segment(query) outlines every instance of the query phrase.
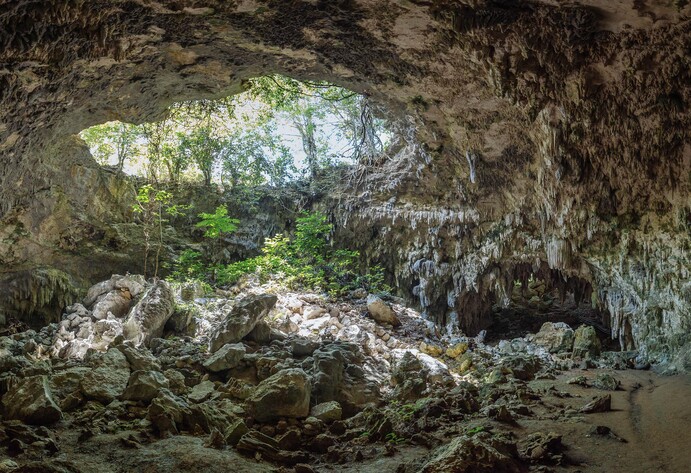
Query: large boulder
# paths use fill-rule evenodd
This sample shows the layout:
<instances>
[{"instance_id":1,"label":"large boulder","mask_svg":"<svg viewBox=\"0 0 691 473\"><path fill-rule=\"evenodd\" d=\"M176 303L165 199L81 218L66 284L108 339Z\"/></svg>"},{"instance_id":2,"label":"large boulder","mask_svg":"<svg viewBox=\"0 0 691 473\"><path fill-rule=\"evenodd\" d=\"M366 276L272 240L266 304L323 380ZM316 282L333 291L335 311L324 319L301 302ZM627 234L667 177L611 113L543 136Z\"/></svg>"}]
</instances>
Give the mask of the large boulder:
<instances>
[{"instance_id":1,"label":"large boulder","mask_svg":"<svg viewBox=\"0 0 691 473\"><path fill-rule=\"evenodd\" d=\"M245 355L246 351L245 347L240 343L235 344L226 344L204 362L204 366L208 371L217 372L228 370L237 366Z\"/></svg>"},{"instance_id":2,"label":"large boulder","mask_svg":"<svg viewBox=\"0 0 691 473\"><path fill-rule=\"evenodd\" d=\"M226 344L239 342L253 330L259 321L263 319L275 305L277 301L277 296L269 294L261 294L247 296L236 303L219 326L213 331L210 337L209 346L210 352L214 353Z\"/></svg>"},{"instance_id":3,"label":"large boulder","mask_svg":"<svg viewBox=\"0 0 691 473\"><path fill-rule=\"evenodd\" d=\"M524 470L517 461L518 454L516 445L483 432L472 436L465 436L457 437L448 444L437 449L422 469L421 473L444 473L448 472L463 473L520 473Z\"/></svg>"},{"instance_id":4,"label":"large boulder","mask_svg":"<svg viewBox=\"0 0 691 473\"><path fill-rule=\"evenodd\" d=\"M310 411L310 400L311 384L307 375L302 369L285 369L271 376L260 383L248 400L256 420L260 422L273 421L280 417L290 417L294 418L307 417Z\"/></svg>"},{"instance_id":5,"label":"large boulder","mask_svg":"<svg viewBox=\"0 0 691 473\"><path fill-rule=\"evenodd\" d=\"M320 402L337 401L341 404L345 415L350 416L358 412L365 406L371 403L376 403L380 398L379 386L377 382L368 378L362 367L364 363L364 355L358 345L345 342L334 342L323 346L313 352L311 358L307 358L303 363L303 367L308 370L312 380L312 397Z\"/></svg>"},{"instance_id":6,"label":"large boulder","mask_svg":"<svg viewBox=\"0 0 691 473\"><path fill-rule=\"evenodd\" d=\"M385 323L394 326L400 325L401 323L397 316L391 307L380 298L378 296L370 294L367 298L367 309L374 320L380 323Z\"/></svg>"},{"instance_id":7,"label":"large boulder","mask_svg":"<svg viewBox=\"0 0 691 473\"><path fill-rule=\"evenodd\" d=\"M148 345L152 339L161 337L165 325L172 314L175 306L174 295L168 283L164 281L157 281L143 296L137 304L129 313L123 327L123 333L127 339L133 341L137 346L144 345Z\"/></svg>"},{"instance_id":8,"label":"large boulder","mask_svg":"<svg viewBox=\"0 0 691 473\"><path fill-rule=\"evenodd\" d=\"M115 348L111 348L104 354L95 355L94 359L90 360L94 366L92 370L85 374L81 381L80 386L81 391L86 398L98 401L107 404L121 396L127 387L130 376L130 369L125 355Z\"/></svg>"},{"instance_id":9,"label":"large boulder","mask_svg":"<svg viewBox=\"0 0 691 473\"><path fill-rule=\"evenodd\" d=\"M127 387L122 395L122 399L125 400L149 402L156 397L157 397L161 390L169 388L169 381L162 373L155 371L136 371L131 374Z\"/></svg>"},{"instance_id":10,"label":"large boulder","mask_svg":"<svg viewBox=\"0 0 691 473\"><path fill-rule=\"evenodd\" d=\"M88 291L83 303L85 307L93 309L97 303L106 297L110 293L114 291L128 294L129 300L138 296L144 291L145 286L145 282L143 277L139 275L128 275L124 276L118 275L113 275L109 280L100 282L91 287Z\"/></svg>"},{"instance_id":11,"label":"large boulder","mask_svg":"<svg viewBox=\"0 0 691 473\"><path fill-rule=\"evenodd\" d=\"M533 343L545 347L551 353L560 353L572 351L574 340L574 331L566 323L560 322L553 323L551 322L545 322L538 333L533 338Z\"/></svg>"},{"instance_id":12,"label":"large boulder","mask_svg":"<svg viewBox=\"0 0 691 473\"><path fill-rule=\"evenodd\" d=\"M596 333L595 329L591 326L582 325L576 329L572 355L575 358L595 358L599 356L601 352L601 343Z\"/></svg>"},{"instance_id":13,"label":"large boulder","mask_svg":"<svg viewBox=\"0 0 691 473\"><path fill-rule=\"evenodd\" d=\"M53 398L46 376L34 376L32 377L23 379L19 382L3 396L2 401L4 416L8 419L13 419L20 420L28 424L41 425L46 425L54 423L58 421L62 418L62 413L60 409Z\"/></svg>"}]
</instances>

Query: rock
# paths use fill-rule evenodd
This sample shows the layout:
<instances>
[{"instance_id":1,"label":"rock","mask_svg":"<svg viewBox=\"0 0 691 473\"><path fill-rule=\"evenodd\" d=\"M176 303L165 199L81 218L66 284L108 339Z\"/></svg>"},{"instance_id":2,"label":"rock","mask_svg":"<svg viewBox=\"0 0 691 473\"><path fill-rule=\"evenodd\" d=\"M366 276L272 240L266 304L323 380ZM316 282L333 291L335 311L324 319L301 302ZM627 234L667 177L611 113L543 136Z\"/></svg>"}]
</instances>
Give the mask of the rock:
<instances>
[{"instance_id":1,"label":"rock","mask_svg":"<svg viewBox=\"0 0 691 473\"><path fill-rule=\"evenodd\" d=\"M615 378L611 375L607 373L600 373L593 382L593 386L601 390L616 391L619 387L621 383Z\"/></svg>"},{"instance_id":2,"label":"rock","mask_svg":"<svg viewBox=\"0 0 691 473\"><path fill-rule=\"evenodd\" d=\"M517 454L516 445L501 439L493 437L484 431L472 436L463 436L455 438L448 444L439 448L431 455L431 459L420 469L421 473L446 473L450 472L459 473L499 472L510 473L519 473L524 470L516 460Z\"/></svg>"},{"instance_id":3,"label":"rock","mask_svg":"<svg viewBox=\"0 0 691 473\"><path fill-rule=\"evenodd\" d=\"M544 347L551 353L557 353L572 352L575 335L573 330L566 323L560 322L553 323L551 322L545 322L538 333L533 337L532 342L536 344Z\"/></svg>"},{"instance_id":4,"label":"rock","mask_svg":"<svg viewBox=\"0 0 691 473\"><path fill-rule=\"evenodd\" d=\"M98 283L89 289L83 303L85 307L90 308L112 291L120 291L129 293L130 298L136 297L144 291L145 283L144 278L139 275L129 275L125 276L117 275L113 275L109 280Z\"/></svg>"},{"instance_id":5,"label":"rock","mask_svg":"<svg viewBox=\"0 0 691 473\"><path fill-rule=\"evenodd\" d=\"M398 400L405 401L412 401L420 398L427 387L427 371L420 360L410 351L405 351L402 356L395 361L392 371L391 383L395 386L393 397Z\"/></svg>"},{"instance_id":6,"label":"rock","mask_svg":"<svg viewBox=\"0 0 691 473\"><path fill-rule=\"evenodd\" d=\"M136 371L160 371L161 367L157 358L147 349L143 347L139 348L135 348L127 344L118 344L115 348L119 350L126 358L131 370Z\"/></svg>"},{"instance_id":7,"label":"rock","mask_svg":"<svg viewBox=\"0 0 691 473\"><path fill-rule=\"evenodd\" d=\"M169 387L169 381L162 373L155 371L134 371L131 375L127 386L121 398L125 400L149 402L154 398L157 397L160 391Z\"/></svg>"},{"instance_id":8,"label":"rock","mask_svg":"<svg viewBox=\"0 0 691 473\"><path fill-rule=\"evenodd\" d=\"M608 395L596 397L595 399L584 406L578 412L589 414L587 413L596 413L607 412L611 410L611 395Z\"/></svg>"},{"instance_id":9,"label":"rock","mask_svg":"<svg viewBox=\"0 0 691 473\"><path fill-rule=\"evenodd\" d=\"M19 468L19 465L15 462L14 461L9 459L5 459L0 461L0 473L8 473L15 470Z\"/></svg>"},{"instance_id":10,"label":"rock","mask_svg":"<svg viewBox=\"0 0 691 473\"><path fill-rule=\"evenodd\" d=\"M154 427L157 432L162 436L169 434L177 434L184 421L185 417L191 414L189 407L186 402L169 391L164 389L160 391L158 396L152 400L147 412L147 417Z\"/></svg>"},{"instance_id":11,"label":"rock","mask_svg":"<svg viewBox=\"0 0 691 473\"><path fill-rule=\"evenodd\" d=\"M444 351L441 347L431 344L425 343L424 341L419 344L419 350L423 353L433 357L438 357L442 355Z\"/></svg>"},{"instance_id":12,"label":"rock","mask_svg":"<svg viewBox=\"0 0 691 473\"><path fill-rule=\"evenodd\" d=\"M236 447L240 452L254 456L258 454L262 457L272 461L288 465L292 465L308 461L308 456L303 452L291 452L280 449L276 440L257 431L250 431L241 438Z\"/></svg>"},{"instance_id":13,"label":"rock","mask_svg":"<svg viewBox=\"0 0 691 473\"><path fill-rule=\"evenodd\" d=\"M468 343L460 342L451 347L447 348L445 352L446 356L455 359L464 354L468 349Z\"/></svg>"},{"instance_id":14,"label":"rock","mask_svg":"<svg viewBox=\"0 0 691 473\"><path fill-rule=\"evenodd\" d=\"M380 323L385 323L393 326L397 326L401 324L393 309L380 298L377 296L371 294L367 296L367 309L374 320Z\"/></svg>"},{"instance_id":15,"label":"rock","mask_svg":"<svg viewBox=\"0 0 691 473\"><path fill-rule=\"evenodd\" d=\"M279 417L306 417L309 413L311 385L309 379L304 371L300 369L285 369L271 376L260 383L248 400L251 406L256 420L260 422L272 421Z\"/></svg>"},{"instance_id":16,"label":"rock","mask_svg":"<svg viewBox=\"0 0 691 473\"><path fill-rule=\"evenodd\" d=\"M176 305L171 316L166 323L164 327L164 332L171 332L182 335L193 336L196 330L195 315L197 313L197 309L192 304L185 304L181 305Z\"/></svg>"},{"instance_id":17,"label":"rock","mask_svg":"<svg viewBox=\"0 0 691 473\"><path fill-rule=\"evenodd\" d=\"M601 343L597 336L594 327L590 326L582 325L576 329L572 354L573 358L595 358L601 354Z\"/></svg>"},{"instance_id":18,"label":"rock","mask_svg":"<svg viewBox=\"0 0 691 473\"><path fill-rule=\"evenodd\" d=\"M242 340L242 338L249 334L259 321L263 319L276 304L277 298L275 295L265 294L248 296L236 303L220 325L214 330L210 337L209 347L210 352L214 353L227 343L236 343Z\"/></svg>"},{"instance_id":19,"label":"rock","mask_svg":"<svg viewBox=\"0 0 691 473\"><path fill-rule=\"evenodd\" d=\"M305 320L310 320L315 319L320 317L327 312L324 308L320 307L311 307L304 311L303 316Z\"/></svg>"},{"instance_id":20,"label":"rock","mask_svg":"<svg viewBox=\"0 0 691 473\"><path fill-rule=\"evenodd\" d=\"M129 313L123 325L123 333L127 340L131 340L138 346L143 345L148 346L151 340L161 336L165 325L172 314L175 305L173 292L167 282L160 280L155 283L143 296L142 298Z\"/></svg>"},{"instance_id":21,"label":"rock","mask_svg":"<svg viewBox=\"0 0 691 473\"><path fill-rule=\"evenodd\" d=\"M627 440L619 436L608 427L606 426L595 426L589 430L589 435L596 435L612 439L623 443L627 443Z\"/></svg>"},{"instance_id":22,"label":"rock","mask_svg":"<svg viewBox=\"0 0 691 473\"><path fill-rule=\"evenodd\" d=\"M20 420L28 424L39 425L47 425L60 421L63 414L53 398L46 376L36 376L28 378L22 379L2 397L2 404L4 416L8 419L13 419Z\"/></svg>"},{"instance_id":23,"label":"rock","mask_svg":"<svg viewBox=\"0 0 691 473\"><path fill-rule=\"evenodd\" d=\"M98 301L94 305L92 309L92 317L99 320L106 319L110 313L117 318L123 318L129 311L132 300L132 294L125 288L109 291L107 294L101 296Z\"/></svg>"},{"instance_id":24,"label":"rock","mask_svg":"<svg viewBox=\"0 0 691 473\"><path fill-rule=\"evenodd\" d=\"M237 419L231 423L225 432L225 440L227 444L232 446L236 446L244 434L245 435L250 430L242 419Z\"/></svg>"},{"instance_id":25,"label":"rock","mask_svg":"<svg viewBox=\"0 0 691 473\"><path fill-rule=\"evenodd\" d=\"M322 402L335 400L340 403L346 416L353 415L361 410L366 404L378 402L380 398L378 382L367 378L362 367L364 360L364 356L358 345L345 342L334 342L322 346L312 354L312 359L303 365L309 372L312 380L312 397Z\"/></svg>"},{"instance_id":26,"label":"rock","mask_svg":"<svg viewBox=\"0 0 691 473\"><path fill-rule=\"evenodd\" d=\"M310 356L314 351L318 349L320 345L319 342L314 341L304 338L296 338L291 340L290 345L293 356L299 357L306 356Z\"/></svg>"},{"instance_id":27,"label":"rock","mask_svg":"<svg viewBox=\"0 0 691 473\"><path fill-rule=\"evenodd\" d=\"M121 396L127 386L130 376L130 372L126 357L117 348L111 348L104 354L100 355L93 361L95 368L84 375L80 384L80 389L86 398L91 399L107 404Z\"/></svg>"},{"instance_id":28,"label":"rock","mask_svg":"<svg viewBox=\"0 0 691 473\"><path fill-rule=\"evenodd\" d=\"M527 381L533 380L535 378L535 374L540 370L542 364L540 360L537 356L527 355L516 355L505 358L502 362L501 367L505 369L509 369L515 378L520 380Z\"/></svg>"},{"instance_id":29,"label":"rock","mask_svg":"<svg viewBox=\"0 0 691 473\"><path fill-rule=\"evenodd\" d=\"M314 417L322 421L327 422L340 420L342 417L342 408L340 404L336 401L330 401L315 405L310 411L310 416Z\"/></svg>"},{"instance_id":30,"label":"rock","mask_svg":"<svg viewBox=\"0 0 691 473\"><path fill-rule=\"evenodd\" d=\"M266 321L260 320L245 338L247 340L253 341L261 345L268 344L272 340L272 336L271 327Z\"/></svg>"},{"instance_id":31,"label":"rock","mask_svg":"<svg viewBox=\"0 0 691 473\"><path fill-rule=\"evenodd\" d=\"M204 362L203 366L208 370L214 372L224 371L230 369L235 368L246 354L246 350L243 344L239 343L234 344L225 344L215 353Z\"/></svg>"},{"instance_id":32,"label":"rock","mask_svg":"<svg viewBox=\"0 0 691 473\"><path fill-rule=\"evenodd\" d=\"M579 385L584 387L588 387L588 379L584 376L580 375L569 379L566 384Z\"/></svg>"},{"instance_id":33,"label":"rock","mask_svg":"<svg viewBox=\"0 0 691 473\"><path fill-rule=\"evenodd\" d=\"M189 400L195 403L200 403L210 398L215 391L215 386L213 382L207 380L200 383L194 386L187 396Z\"/></svg>"},{"instance_id":34,"label":"rock","mask_svg":"<svg viewBox=\"0 0 691 473\"><path fill-rule=\"evenodd\" d=\"M562 442L562 436L552 432L547 433L539 432L535 432L527 437L524 441L521 450L521 454L532 462L537 463L555 463L559 464L563 462L563 457L562 453L565 448Z\"/></svg>"}]
</instances>

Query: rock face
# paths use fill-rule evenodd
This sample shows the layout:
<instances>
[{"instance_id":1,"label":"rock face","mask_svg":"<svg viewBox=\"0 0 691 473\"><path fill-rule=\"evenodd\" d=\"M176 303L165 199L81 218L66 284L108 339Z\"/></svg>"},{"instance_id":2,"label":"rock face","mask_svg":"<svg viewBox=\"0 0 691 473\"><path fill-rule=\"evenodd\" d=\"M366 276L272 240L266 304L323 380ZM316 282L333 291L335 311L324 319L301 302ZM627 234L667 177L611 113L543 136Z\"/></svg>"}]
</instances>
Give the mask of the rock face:
<instances>
[{"instance_id":1,"label":"rock face","mask_svg":"<svg viewBox=\"0 0 691 473\"><path fill-rule=\"evenodd\" d=\"M291 417L295 418L306 417L310 411L310 397L311 385L308 377L302 369L287 369L278 372L261 382L248 400L253 407L254 417L261 422L274 420L280 417Z\"/></svg>"},{"instance_id":2,"label":"rock face","mask_svg":"<svg viewBox=\"0 0 691 473\"><path fill-rule=\"evenodd\" d=\"M123 332L126 338L133 341L136 345L148 345L151 340L162 335L164 326L172 314L175 306L173 293L168 283L164 281L157 281L143 296L139 302L131 311L128 315L123 325Z\"/></svg>"},{"instance_id":3,"label":"rock face","mask_svg":"<svg viewBox=\"0 0 691 473\"><path fill-rule=\"evenodd\" d=\"M126 231L134 190L116 174L99 168L75 134L90 125L117 118L130 122L156 120L169 102L241 92L243 80L264 73L282 73L305 79L330 80L364 93L402 120L402 132L388 159L370 168L355 190L347 187L333 217L342 225L334 241L355 244L364 256L384 262L406 297L415 297L438 325L457 324L470 335L487 325L492 303L508 301L514 282L541 272L550 286L579 299L588 298L607 313L612 333L624 349L638 349L653 361L670 361L690 343L688 332L691 310L689 268L691 177L689 173L691 114L690 68L686 56L691 3L638 1L631 6L603 0L560 2L515 1L353 2L217 2L205 10L191 0L157 3L98 0L91 2L20 2L3 16L0 89L0 259L5 274L0 289L0 307L25 299L17 294L42 294L35 306L46 307L69 292L56 278L42 278L43 266L60 269L70 276L93 280L133 266L140 256L129 246Z\"/></svg>"},{"instance_id":4,"label":"rock face","mask_svg":"<svg viewBox=\"0 0 691 473\"><path fill-rule=\"evenodd\" d=\"M220 325L214 331L210 337L209 348L212 353L217 351L224 345L230 343L236 343L246 336L254 329L258 322L264 318L275 305L277 300L276 296L268 294L248 296L236 303Z\"/></svg>"},{"instance_id":5,"label":"rock face","mask_svg":"<svg viewBox=\"0 0 691 473\"><path fill-rule=\"evenodd\" d=\"M29 424L40 425L46 425L54 423L58 421L62 418L62 413L60 409L53 398L46 376L36 376L24 379L2 397L2 403L4 415L7 419L17 419Z\"/></svg>"}]
</instances>

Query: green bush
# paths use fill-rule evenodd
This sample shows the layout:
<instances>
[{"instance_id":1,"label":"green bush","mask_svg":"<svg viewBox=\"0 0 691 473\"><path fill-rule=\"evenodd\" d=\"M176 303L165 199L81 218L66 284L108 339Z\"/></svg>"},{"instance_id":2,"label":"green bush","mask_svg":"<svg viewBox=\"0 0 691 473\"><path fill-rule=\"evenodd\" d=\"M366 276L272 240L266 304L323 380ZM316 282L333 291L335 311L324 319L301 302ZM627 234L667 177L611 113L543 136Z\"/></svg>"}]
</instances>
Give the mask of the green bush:
<instances>
[{"instance_id":1,"label":"green bush","mask_svg":"<svg viewBox=\"0 0 691 473\"><path fill-rule=\"evenodd\" d=\"M383 269L377 265L362 274L358 271L359 252L350 250L334 249L329 245L328 238L332 230L332 225L327 222L326 216L319 213L306 213L297 219L295 235L292 240L281 234L266 240L262 255L227 265L221 265L216 268L216 283L220 285L234 284L247 274L256 274L263 282L274 276L290 287L304 287L312 289L328 291L332 295L341 295L351 290L362 287L372 292L381 292L391 290L385 285Z\"/></svg>"}]
</instances>

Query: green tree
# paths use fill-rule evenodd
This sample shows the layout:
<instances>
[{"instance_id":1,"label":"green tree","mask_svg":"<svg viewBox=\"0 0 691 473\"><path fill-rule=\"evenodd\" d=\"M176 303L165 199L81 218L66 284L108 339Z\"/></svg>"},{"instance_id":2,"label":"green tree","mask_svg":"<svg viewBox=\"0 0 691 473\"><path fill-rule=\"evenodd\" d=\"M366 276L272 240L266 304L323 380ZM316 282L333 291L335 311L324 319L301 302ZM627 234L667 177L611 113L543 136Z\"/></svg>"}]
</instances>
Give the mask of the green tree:
<instances>
[{"instance_id":1,"label":"green tree","mask_svg":"<svg viewBox=\"0 0 691 473\"><path fill-rule=\"evenodd\" d=\"M148 275L149 267L149 260L153 245L155 245L154 265L153 276L157 278L159 270L161 252L164 245L164 225L168 220L164 217L179 215L181 210L178 206L171 204L173 196L170 192L155 189L152 185L148 184L141 187L138 192L135 203L133 207L133 212L137 215L142 228L144 239L145 248L143 266L143 273L145 277Z\"/></svg>"},{"instance_id":2,"label":"green tree","mask_svg":"<svg viewBox=\"0 0 691 473\"><path fill-rule=\"evenodd\" d=\"M90 148L95 159L102 165L106 165L114 159L117 170L122 173L126 161L137 152L137 141L141 134L139 128L131 124L120 122L108 122L103 124L91 127L81 132L80 135Z\"/></svg>"}]
</instances>

